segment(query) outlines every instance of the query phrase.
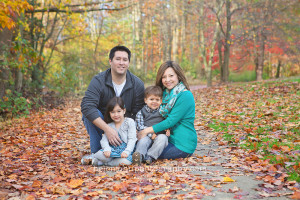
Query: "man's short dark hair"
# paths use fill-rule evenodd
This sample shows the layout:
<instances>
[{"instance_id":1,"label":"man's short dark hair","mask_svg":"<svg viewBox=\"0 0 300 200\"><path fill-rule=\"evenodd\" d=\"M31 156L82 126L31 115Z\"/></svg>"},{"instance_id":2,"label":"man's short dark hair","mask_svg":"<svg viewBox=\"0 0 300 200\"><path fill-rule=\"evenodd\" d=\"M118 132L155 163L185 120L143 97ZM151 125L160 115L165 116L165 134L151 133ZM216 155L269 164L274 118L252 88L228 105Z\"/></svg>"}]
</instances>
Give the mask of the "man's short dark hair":
<instances>
[{"instance_id":1,"label":"man's short dark hair","mask_svg":"<svg viewBox=\"0 0 300 200\"><path fill-rule=\"evenodd\" d=\"M162 89L158 86L150 86L146 88L144 94L145 92L145 98L147 98L151 95L158 96L156 97L161 97L162 99L163 93Z\"/></svg>"},{"instance_id":2,"label":"man's short dark hair","mask_svg":"<svg viewBox=\"0 0 300 200\"><path fill-rule=\"evenodd\" d=\"M118 46L120 45L113 47L110 51L109 55L109 59L112 60L113 60L116 51L120 51L127 52L129 61L130 61L131 56L131 52L128 48L124 46Z\"/></svg>"}]
</instances>

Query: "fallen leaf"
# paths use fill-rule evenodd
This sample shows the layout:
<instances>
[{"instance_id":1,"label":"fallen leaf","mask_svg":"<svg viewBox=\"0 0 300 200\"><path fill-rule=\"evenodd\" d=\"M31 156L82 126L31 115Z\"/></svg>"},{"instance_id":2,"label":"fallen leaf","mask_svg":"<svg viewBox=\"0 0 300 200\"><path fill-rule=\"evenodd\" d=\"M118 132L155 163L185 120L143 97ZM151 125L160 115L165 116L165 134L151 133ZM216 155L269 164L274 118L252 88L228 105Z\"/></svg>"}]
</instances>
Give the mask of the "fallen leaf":
<instances>
[{"instance_id":1,"label":"fallen leaf","mask_svg":"<svg viewBox=\"0 0 300 200\"><path fill-rule=\"evenodd\" d=\"M148 192L155 189L154 188L152 185L148 185L142 188L144 192Z\"/></svg>"},{"instance_id":2,"label":"fallen leaf","mask_svg":"<svg viewBox=\"0 0 300 200\"><path fill-rule=\"evenodd\" d=\"M293 195L289 197L292 199L296 199L299 200L300 198L300 191L295 191Z\"/></svg>"},{"instance_id":3,"label":"fallen leaf","mask_svg":"<svg viewBox=\"0 0 300 200\"><path fill-rule=\"evenodd\" d=\"M42 186L42 182L37 180L35 180L32 185L32 187L41 187Z\"/></svg>"},{"instance_id":4,"label":"fallen leaf","mask_svg":"<svg viewBox=\"0 0 300 200\"><path fill-rule=\"evenodd\" d=\"M170 177L168 173L164 173L163 176L165 180L170 180Z\"/></svg>"},{"instance_id":5,"label":"fallen leaf","mask_svg":"<svg viewBox=\"0 0 300 200\"><path fill-rule=\"evenodd\" d=\"M282 184L282 181L280 180L276 180L276 182L275 180L273 184L278 186Z\"/></svg>"},{"instance_id":6,"label":"fallen leaf","mask_svg":"<svg viewBox=\"0 0 300 200\"><path fill-rule=\"evenodd\" d=\"M31 195L30 195L26 197L26 200L35 200L36 199L35 196Z\"/></svg>"},{"instance_id":7,"label":"fallen leaf","mask_svg":"<svg viewBox=\"0 0 300 200\"><path fill-rule=\"evenodd\" d=\"M82 185L84 181L81 179L72 179L68 185L70 186L68 187L75 188L76 188Z\"/></svg>"},{"instance_id":8,"label":"fallen leaf","mask_svg":"<svg viewBox=\"0 0 300 200\"><path fill-rule=\"evenodd\" d=\"M211 157L204 157L203 160L204 163L208 163L212 161Z\"/></svg>"},{"instance_id":9,"label":"fallen leaf","mask_svg":"<svg viewBox=\"0 0 300 200\"><path fill-rule=\"evenodd\" d=\"M103 194L103 191L101 190L97 191L95 191L86 193L86 196L97 196Z\"/></svg>"},{"instance_id":10,"label":"fallen leaf","mask_svg":"<svg viewBox=\"0 0 300 200\"><path fill-rule=\"evenodd\" d=\"M235 182L235 180L234 180L229 177L223 177L223 182Z\"/></svg>"}]
</instances>

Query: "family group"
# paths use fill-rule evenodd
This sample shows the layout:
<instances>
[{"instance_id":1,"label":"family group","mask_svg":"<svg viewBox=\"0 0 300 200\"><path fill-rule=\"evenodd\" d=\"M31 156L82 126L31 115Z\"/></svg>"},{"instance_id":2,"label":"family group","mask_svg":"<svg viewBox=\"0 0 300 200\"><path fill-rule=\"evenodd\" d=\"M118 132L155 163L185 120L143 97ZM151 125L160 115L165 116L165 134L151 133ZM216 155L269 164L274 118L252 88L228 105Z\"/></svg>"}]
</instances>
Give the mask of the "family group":
<instances>
[{"instance_id":1,"label":"family group","mask_svg":"<svg viewBox=\"0 0 300 200\"><path fill-rule=\"evenodd\" d=\"M155 84L145 89L143 81L128 70L131 56L131 52L126 46L116 46L109 52L109 60L110 68L94 76L89 85L82 100L81 109L83 116L83 122L89 135L91 154L84 156L81 160L82 164L91 164L95 166L100 166L104 165L111 166L125 165L146 163L149 164L158 159L168 159L185 158L190 156L194 153L197 143L197 135L194 127L195 111L195 101L186 78L182 69L175 61L166 61L158 68Z\"/></svg>"}]
</instances>

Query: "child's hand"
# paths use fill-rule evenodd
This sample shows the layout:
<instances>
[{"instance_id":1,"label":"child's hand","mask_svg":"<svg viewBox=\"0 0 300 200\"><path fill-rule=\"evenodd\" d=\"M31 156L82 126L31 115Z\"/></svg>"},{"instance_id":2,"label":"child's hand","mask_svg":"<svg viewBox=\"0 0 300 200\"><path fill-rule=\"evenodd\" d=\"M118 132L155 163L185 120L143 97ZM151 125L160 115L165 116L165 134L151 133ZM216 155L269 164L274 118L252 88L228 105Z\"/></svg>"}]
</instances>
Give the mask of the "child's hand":
<instances>
[{"instance_id":1,"label":"child's hand","mask_svg":"<svg viewBox=\"0 0 300 200\"><path fill-rule=\"evenodd\" d=\"M151 139L154 140L157 136L155 133L153 133Z\"/></svg>"},{"instance_id":2,"label":"child's hand","mask_svg":"<svg viewBox=\"0 0 300 200\"><path fill-rule=\"evenodd\" d=\"M121 158L127 158L128 156L126 153L122 152L121 154Z\"/></svg>"},{"instance_id":3,"label":"child's hand","mask_svg":"<svg viewBox=\"0 0 300 200\"><path fill-rule=\"evenodd\" d=\"M110 151L106 151L104 152L103 152L105 156L105 157L109 158L111 153Z\"/></svg>"},{"instance_id":4,"label":"child's hand","mask_svg":"<svg viewBox=\"0 0 300 200\"><path fill-rule=\"evenodd\" d=\"M169 137L170 135L170 130L168 128L166 131L166 136Z\"/></svg>"}]
</instances>

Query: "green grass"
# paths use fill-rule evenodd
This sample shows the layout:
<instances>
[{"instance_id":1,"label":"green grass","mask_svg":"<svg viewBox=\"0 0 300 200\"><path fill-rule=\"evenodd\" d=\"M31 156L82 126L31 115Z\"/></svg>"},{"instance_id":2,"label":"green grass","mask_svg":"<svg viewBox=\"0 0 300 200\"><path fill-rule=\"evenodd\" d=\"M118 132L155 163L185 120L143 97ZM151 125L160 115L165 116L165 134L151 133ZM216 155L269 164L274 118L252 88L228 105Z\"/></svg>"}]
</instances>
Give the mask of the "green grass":
<instances>
[{"instance_id":1,"label":"green grass","mask_svg":"<svg viewBox=\"0 0 300 200\"><path fill-rule=\"evenodd\" d=\"M256 76L255 71L245 71L241 73L239 73L231 72L229 75L229 81L234 82L245 82L254 81L256 80Z\"/></svg>"}]
</instances>

